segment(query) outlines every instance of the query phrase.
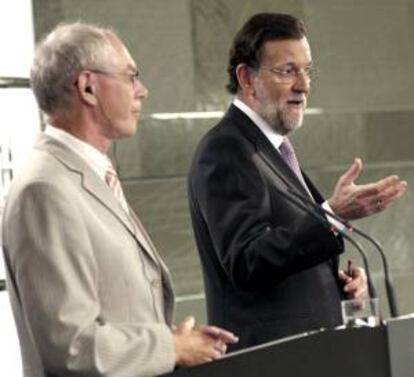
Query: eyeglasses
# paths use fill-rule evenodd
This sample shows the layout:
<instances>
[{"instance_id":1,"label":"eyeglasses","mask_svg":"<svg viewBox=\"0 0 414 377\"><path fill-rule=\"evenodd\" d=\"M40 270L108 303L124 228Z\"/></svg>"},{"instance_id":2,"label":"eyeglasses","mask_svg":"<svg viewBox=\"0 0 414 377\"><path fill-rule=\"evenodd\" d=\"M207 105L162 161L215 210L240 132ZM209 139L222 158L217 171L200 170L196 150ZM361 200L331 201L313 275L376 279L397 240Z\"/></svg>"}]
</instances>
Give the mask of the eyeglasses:
<instances>
[{"instance_id":1,"label":"eyeglasses","mask_svg":"<svg viewBox=\"0 0 414 377\"><path fill-rule=\"evenodd\" d=\"M284 67L269 67L263 66L259 67L259 68L270 72L277 76L278 80L282 83L291 83L297 80L301 76L310 81L314 79L318 73L317 69L311 66L301 69L293 65L289 65Z\"/></svg>"},{"instance_id":2,"label":"eyeglasses","mask_svg":"<svg viewBox=\"0 0 414 377\"><path fill-rule=\"evenodd\" d=\"M95 69L93 69L89 71L98 74L100 74L110 76L121 76L125 77L129 80L132 85L136 85L139 82L140 74L138 71L132 72L134 73L118 72L111 72Z\"/></svg>"}]
</instances>

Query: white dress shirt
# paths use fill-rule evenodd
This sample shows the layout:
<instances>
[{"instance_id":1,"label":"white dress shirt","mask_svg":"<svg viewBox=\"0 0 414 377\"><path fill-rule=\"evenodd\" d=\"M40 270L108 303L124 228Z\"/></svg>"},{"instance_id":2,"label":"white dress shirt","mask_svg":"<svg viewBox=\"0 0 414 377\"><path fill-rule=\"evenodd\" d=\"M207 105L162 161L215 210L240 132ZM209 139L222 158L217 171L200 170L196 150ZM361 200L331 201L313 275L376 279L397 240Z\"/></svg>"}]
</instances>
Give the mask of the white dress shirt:
<instances>
[{"instance_id":1,"label":"white dress shirt","mask_svg":"<svg viewBox=\"0 0 414 377\"><path fill-rule=\"evenodd\" d=\"M91 145L79 139L67 132L59 128L49 125L47 125L43 133L59 141L63 144L69 148L84 160L91 169L105 182L105 175L107 171L108 167L111 163L108 157L97 149Z\"/></svg>"},{"instance_id":2,"label":"white dress shirt","mask_svg":"<svg viewBox=\"0 0 414 377\"><path fill-rule=\"evenodd\" d=\"M266 121L247 105L243 102L237 98L234 98L233 105L235 106L251 119L253 123L257 126L279 153L279 148L283 141L284 136L276 132ZM344 226L333 218L329 216L327 216L328 221L336 228L340 230L345 230ZM327 200L321 204L323 209L334 214L335 214Z\"/></svg>"}]
</instances>

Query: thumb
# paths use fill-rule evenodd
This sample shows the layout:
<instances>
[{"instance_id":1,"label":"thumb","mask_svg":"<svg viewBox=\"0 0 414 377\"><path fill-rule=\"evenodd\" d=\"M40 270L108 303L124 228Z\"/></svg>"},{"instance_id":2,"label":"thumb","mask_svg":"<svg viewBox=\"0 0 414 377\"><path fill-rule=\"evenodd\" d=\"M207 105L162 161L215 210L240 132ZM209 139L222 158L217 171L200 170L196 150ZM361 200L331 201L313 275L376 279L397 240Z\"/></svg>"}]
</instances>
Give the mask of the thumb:
<instances>
[{"instance_id":1,"label":"thumb","mask_svg":"<svg viewBox=\"0 0 414 377\"><path fill-rule=\"evenodd\" d=\"M192 316L188 316L176 327L181 331L189 331L193 329L195 325L195 318Z\"/></svg>"},{"instance_id":2,"label":"thumb","mask_svg":"<svg viewBox=\"0 0 414 377\"><path fill-rule=\"evenodd\" d=\"M348 185L353 183L359 176L362 170L363 166L362 162L360 158L355 158L355 159L353 163L349 169L342 175L340 180L342 184Z\"/></svg>"},{"instance_id":3,"label":"thumb","mask_svg":"<svg viewBox=\"0 0 414 377\"><path fill-rule=\"evenodd\" d=\"M338 277L341 282L345 284L351 281L352 280L343 270L339 270L338 273Z\"/></svg>"}]
</instances>

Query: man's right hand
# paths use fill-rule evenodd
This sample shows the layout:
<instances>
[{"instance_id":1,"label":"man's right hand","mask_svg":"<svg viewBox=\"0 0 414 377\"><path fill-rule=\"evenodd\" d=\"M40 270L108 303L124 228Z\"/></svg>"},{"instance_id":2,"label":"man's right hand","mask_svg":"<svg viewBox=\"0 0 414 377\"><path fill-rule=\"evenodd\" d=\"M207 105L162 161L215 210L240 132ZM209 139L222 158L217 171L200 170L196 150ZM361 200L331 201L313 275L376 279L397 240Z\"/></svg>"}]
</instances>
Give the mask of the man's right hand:
<instances>
[{"instance_id":1,"label":"man's right hand","mask_svg":"<svg viewBox=\"0 0 414 377\"><path fill-rule=\"evenodd\" d=\"M226 343L236 343L238 338L229 332L213 326L207 326L195 327L195 319L192 317L188 317L180 324L179 324L173 332L173 335L177 366L193 366L220 358L226 351Z\"/></svg>"}]
</instances>

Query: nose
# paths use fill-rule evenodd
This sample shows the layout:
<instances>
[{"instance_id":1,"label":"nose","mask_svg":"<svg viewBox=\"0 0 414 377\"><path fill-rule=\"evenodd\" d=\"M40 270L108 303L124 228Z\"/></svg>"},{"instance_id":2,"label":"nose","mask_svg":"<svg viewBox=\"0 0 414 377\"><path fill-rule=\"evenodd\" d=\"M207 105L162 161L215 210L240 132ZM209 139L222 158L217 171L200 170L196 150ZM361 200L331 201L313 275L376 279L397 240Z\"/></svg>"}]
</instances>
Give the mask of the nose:
<instances>
[{"instance_id":1,"label":"nose","mask_svg":"<svg viewBox=\"0 0 414 377\"><path fill-rule=\"evenodd\" d=\"M144 84L139 80L137 80L135 86L135 91L134 93L136 98L142 99L146 98L148 95L148 90Z\"/></svg>"},{"instance_id":2,"label":"nose","mask_svg":"<svg viewBox=\"0 0 414 377\"><path fill-rule=\"evenodd\" d=\"M293 86L293 90L296 92L303 93L307 96L310 90L311 80L306 74L302 72L296 76L296 79Z\"/></svg>"}]
</instances>

